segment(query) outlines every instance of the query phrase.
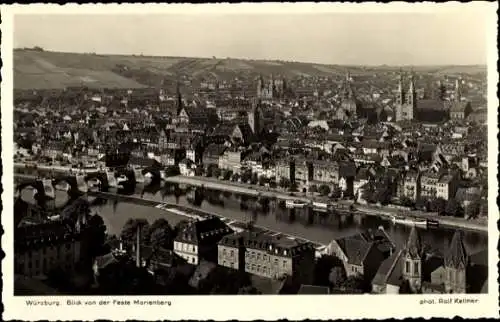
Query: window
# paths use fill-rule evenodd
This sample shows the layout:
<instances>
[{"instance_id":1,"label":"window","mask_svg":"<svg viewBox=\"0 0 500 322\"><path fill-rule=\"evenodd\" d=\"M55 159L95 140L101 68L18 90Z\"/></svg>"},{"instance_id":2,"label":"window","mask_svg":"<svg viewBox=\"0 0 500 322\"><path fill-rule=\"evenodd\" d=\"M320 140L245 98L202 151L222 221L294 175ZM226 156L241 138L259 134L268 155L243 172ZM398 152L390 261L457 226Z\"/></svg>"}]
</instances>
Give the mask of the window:
<instances>
[{"instance_id":1,"label":"window","mask_svg":"<svg viewBox=\"0 0 500 322\"><path fill-rule=\"evenodd\" d=\"M286 267L286 261L284 259L283 263L283 267Z\"/></svg>"},{"instance_id":2,"label":"window","mask_svg":"<svg viewBox=\"0 0 500 322\"><path fill-rule=\"evenodd\" d=\"M230 255L232 257L234 257L234 250L231 250Z\"/></svg>"},{"instance_id":3,"label":"window","mask_svg":"<svg viewBox=\"0 0 500 322\"><path fill-rule=\"evenodd\" d=\"M251 266L251 270L254 271L255 269L255 264L252 264Z\"/></svg>"},{"instance_id":4,"label":"window","mask_svg":"<svg viewBox=\"0 0 500 322\"><path fill-rule=\"evenodd\" d=\"M195 261L195 257L192 257L192 262L194 265Z\"/></svg>"},{"instance_id":5,"label":"window","mask_svg":"<svg viewBox=\"0 0 500 322\"><path fill-rule=\"evenodd\" d=\"M260 253L258 253L257 256L257 260L260 260Z\"/></svg>"},{"instance_id":6,"label":"window","mask_svg":"<svg viewBox=\"0 0 500 322\"><path fill-rule=\"evenodd\" d=\"M414 272L415 274L419 274L419 264L420 263L416 262L414 264Z\"/></svg>"},{"instance_id":7,"label":"window","mask_svg":"<svg viewBox=\"0 0 500 322\"><path fill-rule=\"evenodd\" d=\"M407 261L405 264L405 271L406 273L410 273L410 262Z\"/></svg>"}]
</instances>

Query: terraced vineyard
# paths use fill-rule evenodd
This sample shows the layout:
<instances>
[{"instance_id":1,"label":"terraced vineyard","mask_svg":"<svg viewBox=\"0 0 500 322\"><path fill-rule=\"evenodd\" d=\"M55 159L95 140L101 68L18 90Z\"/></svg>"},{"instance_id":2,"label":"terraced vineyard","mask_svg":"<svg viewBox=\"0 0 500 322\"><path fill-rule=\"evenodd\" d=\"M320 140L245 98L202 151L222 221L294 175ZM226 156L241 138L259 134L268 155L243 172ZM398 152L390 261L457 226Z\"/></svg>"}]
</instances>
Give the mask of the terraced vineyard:
<instances>
[{"instance_id":1,"label":"terraced vineyard","mask_svg":"<svg viewBox=\"0 0 500 322\"><path fill-rule=\"evenodd\" d=\"M341 75L345 73L347 67L332 65L324 65L308 63L279 61L248 60L225 58L199 58L104 55L53 52L24 49L14 50L14 88L19 89L55 89L73 86L86 86L90 88L131 88L154 87L159 86L164 78L176 79L181 75L187 75L198 78L209 76L215 76L222 79L230 79L234 77L244 75L251 76L275 74L290 78L305 76L326 76ZM435 73L476 73L485 72L485 66L452 66L450 67L417 67L414 71L427 71ZM379 71L398 70L390 66L365 68L359 67L348 67L351 72L358 75L369 74Z\"/></svg>"}]
</instances>

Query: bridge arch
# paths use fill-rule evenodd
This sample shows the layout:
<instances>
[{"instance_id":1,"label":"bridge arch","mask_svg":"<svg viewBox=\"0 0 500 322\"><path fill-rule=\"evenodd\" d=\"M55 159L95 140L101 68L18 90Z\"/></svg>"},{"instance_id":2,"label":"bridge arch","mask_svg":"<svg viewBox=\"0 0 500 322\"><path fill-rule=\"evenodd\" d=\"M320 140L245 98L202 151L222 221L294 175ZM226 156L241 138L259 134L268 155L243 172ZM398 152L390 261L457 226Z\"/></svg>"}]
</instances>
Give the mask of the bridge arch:
<instances>
[{"instance_id":1,"label":"bridge arch","mask_svg":"<svg viewBox=\"0 0 500 322\"><path fill-rule=\"evenodd\" d=\"M154 182L160 182L161 180L161 173L159 168L155 167L146 167L146 168L142 170L142 174L145 175L148 173L151 173L152 175L151 181Z\"/></svg>"},{"instance_id":2,"label":"bridge arch","mask_svg":"<svg viewBox=\"0 0 500 322\"><path fill-rule=\"evenodd\" d=\"M33 179L29 180L23 180L16 184L15 191L16 194L21 194L22 190L26 188L31 187L36 190L37 193L39 197L44 198L46 197L45 193L45 189L42 181L41 180Z\"/></svg>"},{"instance_id":3,"label":"bridge arch","mask_svg":"<svg viewBox=\"0 0 500 322\"><path fill-rule=\"evenodd\" d=\"M97 171L99 172L95 172L89 173L84 177L84 179L88 186L89 181L97 179L99 182L99 187L98 187L100 191L107 191L109 187L108 174L105 172Z\"/></svg>"},{"instance_id":4,"label":"bridge arch","mask_svg":"<svg viewBox=\"0 0 500 322\"><path fill-rule=\"evenodd\" d=\"M136 182L135 174L133 170L132 169L122 168L120 169L116 169L115 174L115 178L117 178L121 176L125 176L127 179L129 184L135 184Z\"/></svg>"},{"instance_id":5,"label":"bridge arch","mask_svg":"<svg viewBox=\"0 0 500 322\"><path fill-rule=\"evenodd\" d=\"M79 178L78 175L61 175L52 179L52 183L53 187L61 183L67 183L70 187L69 191L68 189L68 194L73 195L79 195L79 194L87 192L87 187L82 175L80 180L84 182L79 182Z\"/></svg>"}]
</instances>

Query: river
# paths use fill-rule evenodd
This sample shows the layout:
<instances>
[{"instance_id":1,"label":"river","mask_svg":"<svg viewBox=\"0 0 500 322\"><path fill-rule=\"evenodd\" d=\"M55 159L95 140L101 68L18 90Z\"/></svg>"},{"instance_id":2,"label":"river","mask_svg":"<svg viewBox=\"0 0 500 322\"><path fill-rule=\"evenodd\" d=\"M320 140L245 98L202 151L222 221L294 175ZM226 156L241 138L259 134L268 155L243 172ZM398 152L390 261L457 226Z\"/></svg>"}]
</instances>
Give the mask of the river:
<instances>
[{"instance_id":1,"label":"river","mask_svg":"<svg viewBox=\"0 0 500 322\"><path fill-rule=\"evenodd\" d=\"M410 227L398 225L374 216L354 215L341 215L331 216L330 220L306 224L298 219L294 221L290 220L288 211L278 208L266 212L242 209L240 205L241 201L239 197L233 194L215 193L217 201L208 202L206 197L198 208L229 218L244 221L252 220L257 225L310 240L322 244L327 244L333 239L340 238L367 229L375 229L382 226L400 247L404 246L410 231ZM124 224L130 218L145 218L151 223L157 219L165 217L172 226L186 218L157 208L138 205L129 203L106 200L101 204L93 207L94 211L102 216L109 234L119 235ZM427 230L419 229L422 242L442 254L446 249L454 232L453 229L440 228ZM177 197L172 194L166 195L163 191L143 192L137 190L132 195L162 202L175 203L182 205L191 205L183 193ZM464 242L469 254L487 249L487 234L473 231L464 231ZM55 205L58 206L62 205L68 200L65 192L57 191ZM22 194L23 200L32 201L32 193L25 189ZM90 202L96 198L89 197Z\"/></svg>"}]
</instances>

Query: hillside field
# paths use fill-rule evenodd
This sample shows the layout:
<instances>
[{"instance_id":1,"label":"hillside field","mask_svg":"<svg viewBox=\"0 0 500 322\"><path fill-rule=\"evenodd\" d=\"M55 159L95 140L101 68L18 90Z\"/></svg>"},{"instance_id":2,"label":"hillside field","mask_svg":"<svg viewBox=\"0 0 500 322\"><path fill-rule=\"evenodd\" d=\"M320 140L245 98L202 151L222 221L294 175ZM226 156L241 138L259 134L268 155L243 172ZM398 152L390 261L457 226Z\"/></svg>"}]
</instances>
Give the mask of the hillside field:
<instances>
[{"instance_id":1,"label":"hillside field","mask_svg":"<svg viewBox=\"0 0 500 322\"><path fill-rule=\"evenodd\" d=\"M71 86L86 86L90 88L139 88L160 86L162 79L175 79L180 75L190 75L198 78L215 76L221 79L231 79L240 75L253 76L260 74L268 75L273 74L291 78L299 76L328 76L343 75L348 67L352 74L371 74L378 71L394 71L400 68L387 66L375 67L358 67L295 62L234 59L228 58L199 58L110 55L67 53L21 49L16 49L14 53L14 89L58 89ZM441 74L469 73L473 74L486 72L486 66L445 66L441 67L417 67L413 69L417 72L429 72Z\"/></svg>"}]
</instances>

